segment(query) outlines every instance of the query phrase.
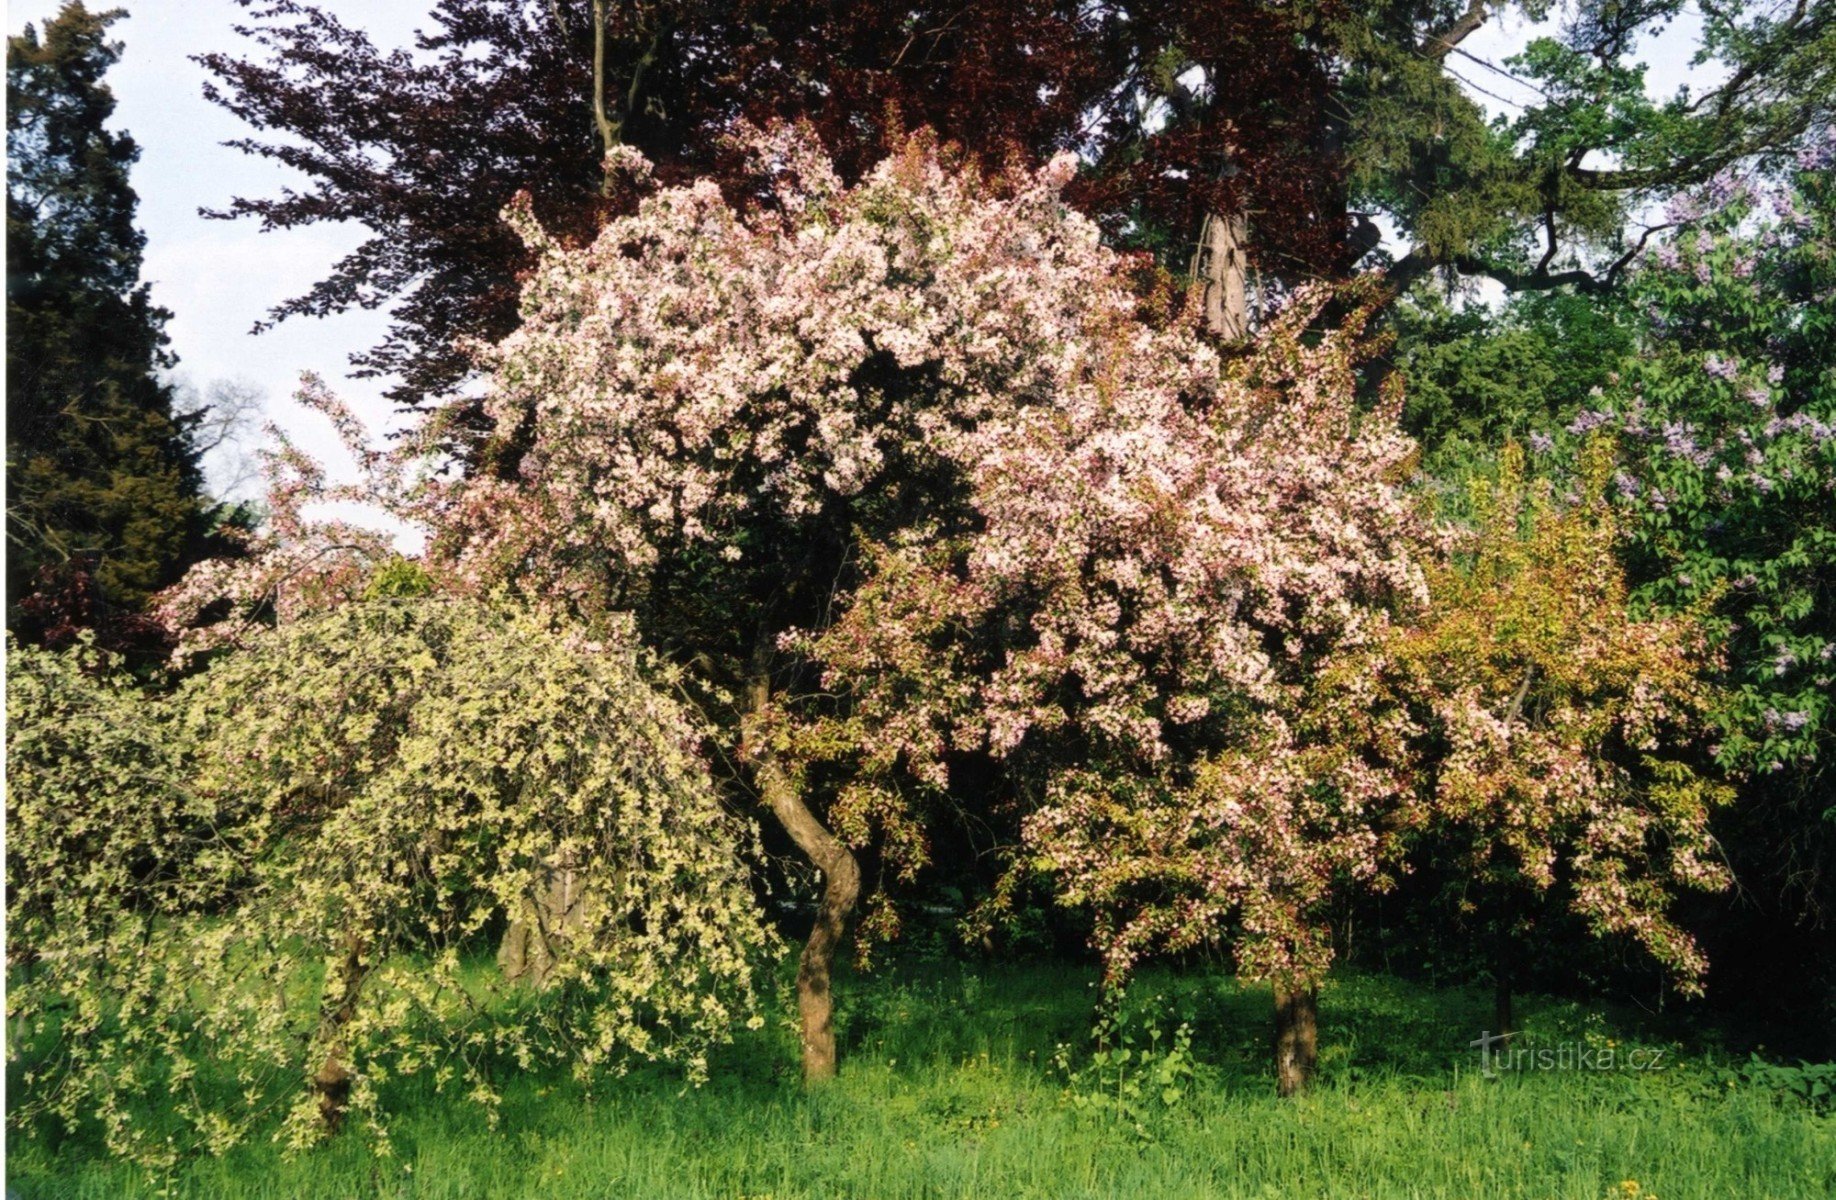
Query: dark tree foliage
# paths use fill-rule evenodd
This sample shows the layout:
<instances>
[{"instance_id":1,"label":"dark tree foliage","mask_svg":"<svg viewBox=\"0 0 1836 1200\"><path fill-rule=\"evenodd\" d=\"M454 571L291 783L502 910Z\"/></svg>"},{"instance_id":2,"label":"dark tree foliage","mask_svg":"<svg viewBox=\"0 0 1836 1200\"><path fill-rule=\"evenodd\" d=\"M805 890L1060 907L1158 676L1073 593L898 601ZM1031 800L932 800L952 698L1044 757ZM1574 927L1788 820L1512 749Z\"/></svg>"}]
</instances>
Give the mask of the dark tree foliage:
<instances>
[{"instance_id":1,"label":"dark tree foliage","mask_svg":"<svg viewBox=\"0 0 1836 1200\"><path fill-rule=\"evenodd\" d=\"M122 51L106 34L121 10L96 13L73 1L39 31L30 27L8 41L7 335L7 592L9 615L36 578L60 595L67 587L63 565L80 556L85 589L99 587L111 603L131 610L151 591L172 582L201 549L209 518L197 455L160 371L172 364L163 330L168 314L154 305L140 276L144 237L133 225L137 199L127 177L139 151L131 138L106 128L116 102L102 78Z\"/></svg>"},{"instance_id":2,"label":"dark tree foliage","mask_svg":"<svg viewBox=\"0 0 1836 1200\"><path fill-rule=\"evenodd\" d=\"M590 38L580 4L442 2L414 51L384 51L319 7L288 1L251 7L255 21L241 30L268 51L268 62L215 54L199 58L222 81L205 92L256 128L284 135L271 143L248 138L233 144L297 169L315 181L311 188L270 199L236 199L219 216L256 216L268 230L351 220L372 235L309 292L274 309L272 319L394 304L389 340L355 359L364 373L396 375L401 398L450 392L468 369L458 338L498 338L513 328L522 246L498 214L516 190L529 190L544 227L583 236L593 229L600 207L596 138L586 101L591 77ZM628 134L639 145L679 140L653 112L663 101L640 106Z\"/></svg>"},{"instance_id":3,"label":"dark tree foliage","mask_svg":"<svg viewBox=\"0 0 1836 1200\"><path fill-rule=\"evenodd\" d=\"M1685 0L1584 0L1563 9L1557 33L1532 40L1502 64L1473 55L1462 43L1494 16L1511 14L1540 20L1559 10L1547 0L1365 0L1341 27L1347 177L1355 203L1387 213L1408 245L1389 270L1396 290L1431 272L1487 276L1516 291L1570 287L1596 292L1616 287L1651 235L1669 226L1641 224L1652 202L1705 182L1733 165L1785 166L1796 149L1836 118L1836 8L1826 0L1736 0L1727 4L1687 6ZM1665 100L1646 95L1643 40L1668 28L1690 6L1701 21L1692 91ZM1488 120L1473 94L1499 96L1512 116Z\"/></svg>"},{"instance_id":4,"label":"dark tree foliage","mask_svg":"<svg viewBox=\"0 0 1836 1200\"><path fill-rule=\"evenodd\" d=\"M737 120L809 120L847 175L858 175L906 130L925 126L991 163L1078 148L1095 164L1082 199L1118 237L1164 248L1192 238L1206 209L1251 204L1270 214L1268 243L1315 268L1336 261L1345 214L1317 116L1328 79L1318 38L1285 9L1243 2L1098 6L1061 0L962 0L906 6L779 0L608 5L605 81L616 136L650 156L665 182L708 173L739 190L748 182L725 137ZM200 56L217 81L207 93L272 139L247 138L236 145L305 172L314 185L303 192L235 200L218 215L255 217L268 229L350 219L373 235L307 294L276 307L269 319L389 305L395 320L387 341L355 359L363 373L396 376L400 401L454 391L470 368L463 340L500 338L516 325L516 279L527 258L498 215L515 192L529 190L544 227L586 237L606 211L594 114L594 6L587 0L439 0L412 49L385 51L322 6L294 0L240 0L252 15L242 30L264 53ZM1166 74L1188 59L1235 71L1228 89L1193 92ZM1178 120L1149 94L1174 88ZM1189 244L1168 254L1183 267Z\"/></svg>"},{"instance_id":5,"label":"dark tree foliage","mask_svg":"<svg viewBox=\"0 0 1836 1200\"><path fill-rule=\"evenodd\" d=\"M80 555L70 561L42 566L33 580L31 588L15 609L12 629L21 642L60 651L77 643L84 633L92 634L95 644L135 664L154 664L166 658L175 643L170 631L156 619L109 604L94 574L97 564L90 556Z\"/></svg>"},{"instance_id":6,"label":"dark tree foliage","mask_svg":"<svg viewBox=\"0 0 1836 1200\"><path fill-rule=\"evenodd\" d=\"M1191 268L1206 215L1232 214L1233 235L1268 296L1299 280L1342 275L1378 246L1376 215L1388 216L1405 244L1387 259L1397 292L1432 271L1489 275L1516 289L1610 286L1643 243L1632 219L1650 200L1737 162L1780 156L1833 111L1836 65L1828 0L1779 12L1741 1L1706 15L1702 49L1727 76L1718 88L1663 104L1645 98L1637 40L1677 16L1682 0L1583 0L1560 31L1506 64L1480 62L1461 44L1496 14L1547 15L1546 0L919 0L903 5L781 0L437 0L414 47L389 51L307 0L242 0L257 54L201 56L217 79L209 94L263 134L237 144L305 172L312 186L276 197L235 199L223 212L282 229L324 220L355 220L373 235L309 293L274 308L269 319L389 306L395 320L388 340L355 360L366 373L395 376L400 401L455 391L470 369L463 340L500 338L516 325L516 279L527 258L497 217L512 194L527 189L545 226L585 236L606 211L599 165L604 142L619 139L650 156L667 182L702 173L745 186L724 136L737 120L804 119L814 124L846 173L860 171L902 130L926 126L984 159L1076 149L1090 165L1076 197L1118 243L1150 249L1176 273ZM1470 90L1511 74L1539 97L1511 121L1489 122ZM604 20L603 62L595 75L596 14ZM603 126L594 116L595 80L606 101Z\"/></svg>"},{"instance_id":7,"label":"dark tree foliage","mask_svg":"<svg viewBox=\"0 0 1836 1200\"><path fill-rule=\"evenodd\" d=\"M1393 360L1405 383L1404 426L1422 445L1427 473L1457 488L1464 486L1468 472L1491 461L1498 445L1567 421L1592 402L1633 349L1637 325L1622 296L1585 296L1569 291L1532 292L1515 297L1495 310L1481 305L1451 306L1438 294L1424 287L1394 307L1391 316L1398 340Z\"/></svg>"}]
</instances>

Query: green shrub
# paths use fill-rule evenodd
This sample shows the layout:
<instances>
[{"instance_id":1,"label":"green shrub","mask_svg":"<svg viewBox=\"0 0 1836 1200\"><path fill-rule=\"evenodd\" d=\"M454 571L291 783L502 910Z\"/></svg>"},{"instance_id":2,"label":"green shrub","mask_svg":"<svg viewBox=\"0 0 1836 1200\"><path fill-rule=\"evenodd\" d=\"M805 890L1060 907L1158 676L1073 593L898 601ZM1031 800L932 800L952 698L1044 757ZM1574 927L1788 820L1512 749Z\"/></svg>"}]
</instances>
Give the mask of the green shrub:
<instances>
[{"instance_id":1,"label":"green shrub","mask_svg":"<svg viewBox=\"0 0 1836 1200\"><path fill-rule=\"evenodd\" d=\"M379 1139L388 1081L421 1074L490 1108L502 1068L566 1062L582 1078L638 1060L669 1061L700 1079L708 1050L754 1009L753 960L767 941L747 880L751 831L724 809L699 754L701 731L657 686L624 632L604 643L512 606L427 599L352 605L281 626L156 702L72 657L19 653L9 703L9 922L35 959L8 999L29 1033L13 1042L29 1092L11 1116L31 1129L46 1114L73 1126L94 1114L112 1150L153 1163L192 1147L223 1150L284 1109L286 1143L303 1147L351 1111ZM514 971L498 973L477 960L506 926L517 945Z\"/></svg>"}]
</instances>

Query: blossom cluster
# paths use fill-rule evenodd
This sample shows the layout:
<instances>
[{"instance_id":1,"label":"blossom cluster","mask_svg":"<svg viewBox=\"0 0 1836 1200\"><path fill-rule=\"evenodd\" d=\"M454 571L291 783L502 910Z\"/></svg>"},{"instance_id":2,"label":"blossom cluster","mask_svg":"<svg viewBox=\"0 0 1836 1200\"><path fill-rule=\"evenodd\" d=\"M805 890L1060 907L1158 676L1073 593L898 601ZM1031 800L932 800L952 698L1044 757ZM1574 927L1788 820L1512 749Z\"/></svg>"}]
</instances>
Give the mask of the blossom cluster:
<instances>
[{"instance_id":1,"label":"blossom cluster","mask_svg":"<svg viewBox=\"0 0 1836 1200\"><path fill-rule=\"evenodd\" d=\"M1694 940L1667 914L1671 896L1680 889L1716 890L1728 882L1709 831L1710 816L1732 793L1698 762L1719 696L1706 679L1721 663L1707 643L1699 611L1656 616L1637 612L1616 550L1622 524L1607 496L1613 444L1600 435L1588 444L1574 502L1557 498L1549 480L1528 479L1521 449L1506 447L1496 481L1475 486L1474 518L1456 556L1431 570L1432 605L1419 621L1398 630L1369 662L1385 696L1408 710L1412 760L1430 783L1421 816L1426 843L1458 865L1458 886L1494 912L1530 912L1553 896L1599 933L1627 936L1670 970L1684 990L1699 990L1706 963Z\"/></svg>"},{"instance_id":2,"label":"blossom cluster","mask_svg":"<svg viewBox=\"0 0 1836 1200\"><path fill-rule=\"evenodd\" d=\"M178 583L153 597L153 616L178 635L173 658L182 663L202 651L242 644L266 626L359 598L376 565L392 556L392 541L387 534L342 520L329 520L310 514L310 507L344 499L362 504L387 503L402 492L399 473L404 464L367 446L365 430L346 405L310 373L295 396L303 405L328 417L346 448L356 457L361 473L358 483L330 485L322 465L295 447L280 429L270 423L261 464L266 483L263 527L258 533L234 533L240 542L236 556L207 559L195 565Z\"/></svg>"}]
</instances>

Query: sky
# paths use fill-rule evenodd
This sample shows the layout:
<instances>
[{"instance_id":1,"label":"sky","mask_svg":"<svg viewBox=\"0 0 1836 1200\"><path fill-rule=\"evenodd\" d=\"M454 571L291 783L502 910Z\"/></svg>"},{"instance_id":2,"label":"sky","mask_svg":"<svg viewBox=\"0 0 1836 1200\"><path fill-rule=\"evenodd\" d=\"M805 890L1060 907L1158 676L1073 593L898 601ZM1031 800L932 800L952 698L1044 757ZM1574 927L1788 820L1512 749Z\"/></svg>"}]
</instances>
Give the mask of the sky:
<instances>
[{"instance_id":1,"label":"sky","mask_svg":"<svg viewBox=\"0 0 1836 1200\"><path fill-rule=\"evenodd\" d=\"M251 383L265 396L264 414L339 479L354 473L325 420L291 401L302 371L321 375L379 435L397 421L378 381L349 379L348 356L381 341L387 325L386 312L353 312L325 318L293 318L258 336L250 330L270 307L305 291L361 240L361 229L323 225L263 234L253 220L206 220L199 209L224 206L234 196L268 196L305 180L288 169L222 145L250 130L201 95L206 73L188 56L213 51L241 51L249 44L232 30L242 10L230 0L113 0L132 14L113 28L126 53L108 78L118 98L116 125L133 134L143 151L132 178L140 198L139 221L148 238L144 270L156 301L174 313L168 331L179 360L178 374L200 389L219 379ZM326 7L385 46L405 45L431 6L430 0L330 0ZM1666 97L1682 84L1704 82L1688 63L1696 22L1687 18L1643 48L1650 90ZM1448 65L1472 85L1475 98L1494 113L1508 113L1531 92L1465 55L1456 55ZM1497 66L1540 29L1507 16L1487 24L1459 49ZM6 5L9 34L54 15L62 0L16 0ZM207 465L218 482L229 477L228 459ZM414 536L397 530L404 549L413 549ZM363 521L361 512L339 514Z\"/></svg>"},{"instance_id":2,"label":"sky","mask_svg":"<svg viewBox=\"0 0 1836 1200\"><path fill-rule=\"evenodd\" d=\"M352 312L321 319L293 318L258 336L250 329L273 305L304 292L362 240L362 229L325 225L263 234L254 220L206 220L199 209L224 207L235 196L267 196L305 181L299 173L222 145L251 130L201 95L206 72L188 56L216 50L236 51L248 43L231 29L242 11L229 0L112 0L131 14L111 29L126 51L107 79L118 100L114 125L131 133L142 149L131 179L139 197L138 223L147 236L144 270L155 300L174 314L166 329L179 360L176 373L200 389L219 379L253 383L263 395L265 415L339 478L351 478L355 469L324 419L291 401L302 371L320 374L378 433L394 422L393 405L381 397L383 381L349 379L348 355L382 340L388 319L384 312ZM422 0L340 1L329 6L348 23L368 30L383 44L405 44L430 6ZM8 34L55 15L63 0L16 0L6 5ZM228 457L206 465L214 484L228 479L235 468ZM385 529L392 523L348 510L339 514ZM90 0L91 9L107 8L111 0ZM258 495L258 481L242 490Z\"/></svg>"}]
</instances>

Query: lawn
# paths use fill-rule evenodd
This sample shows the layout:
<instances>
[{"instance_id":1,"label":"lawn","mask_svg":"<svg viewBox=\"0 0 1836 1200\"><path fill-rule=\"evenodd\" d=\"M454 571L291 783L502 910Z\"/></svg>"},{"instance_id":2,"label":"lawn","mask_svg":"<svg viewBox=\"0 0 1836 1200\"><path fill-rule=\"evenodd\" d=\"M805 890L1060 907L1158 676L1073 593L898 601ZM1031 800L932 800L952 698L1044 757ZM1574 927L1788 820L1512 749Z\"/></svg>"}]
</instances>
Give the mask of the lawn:
<instances>
[{"instance_id":1,"label":"lawn","mask_svg":"<svg viewBox=\"0 0 1836 1200\"><path fill-rule=\"evenodd\" d=\"M8 1136L8 1196L27 1197L667 1197L924 1197L1531 1197L1569 1200L1806 1197L1836 1195L1836 1119L1828 1102L1796 1094L1794 1073L1729 1068L1712 1048L1679 1045L1636 1016L1525 996L1525 1046L1591 1048L1595 1069L1522 1070L1487 1078L1470 1043L1485 1023L1489 1000L1475 991L1432 990L1381 977L1345 975L1323 995L1321 1079L1301 1101L1277 1100L1265 1067L1268 997L1216 973L1146 974L1112 1049L1130 1051L1122 1066L1092 1061L1092 973L1066 965L979 968L932 961L842 981L844 1070L839 1081L812 1092L798 1083L789 1022L745 1035L717 1059L713 1081L695 1091L659 1071L603 1082L587 1092L561 1076L509 1080L495 1132L474 1106L409 1088L393 1095L392 1155L378 1159L359 1131L293 1160L264 1144L193 1162L164 1178L107 1161L87 1136ZM1663 1054L1657 1070L1603 1069L1599 1060L1633 1050ZM1191 1073L1166 1053L1189 1022Z\"/></svg>"}]
</instances>

